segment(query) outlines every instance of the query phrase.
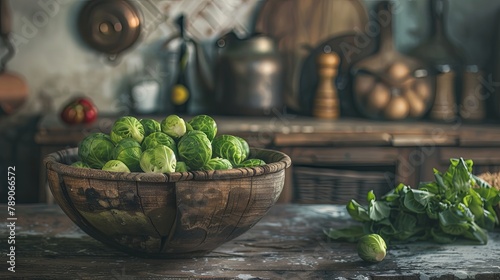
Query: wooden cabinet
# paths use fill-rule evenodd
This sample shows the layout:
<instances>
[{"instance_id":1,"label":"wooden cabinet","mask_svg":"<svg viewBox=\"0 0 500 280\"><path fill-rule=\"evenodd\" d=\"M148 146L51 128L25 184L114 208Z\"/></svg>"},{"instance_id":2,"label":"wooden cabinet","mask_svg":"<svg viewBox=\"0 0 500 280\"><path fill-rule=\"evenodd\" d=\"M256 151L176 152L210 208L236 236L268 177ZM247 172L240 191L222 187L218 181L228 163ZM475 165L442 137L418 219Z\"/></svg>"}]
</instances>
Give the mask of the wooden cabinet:
<instances>
[{"instance_id":1,"label":"wooden cabinet","mask_svg":"<svg viewBox=\"0 0 500 280\"><path fill-rule=\"evenodd\" d=\"M433 180L433 167L444 171L448 166L450 158L461 157L474 160L474 173L500 171L500 124L444 124L424 122L379 122L355 119L343 119L334 121L294 116L266 117L238 117L216 116L219 134L232 134L244 137L252 146L276 149L284 152L292 158L292 165L286 172L285 186L279 201L287 203L345 203L350 199L364 200L367 192L373 189L376 195L381 195L394 186L401 183L416 187L420 181ZM87 134L94 131L109 132L114 117L102 118L92 126L82 127L70 127L66 126L53 117L47 117L39 124L36 140L41 147L41 159L49 152L74 146ZM45 182L44 170L42 165L41 180L41 200L51 201Z\"/></svg>"}]
</instances>

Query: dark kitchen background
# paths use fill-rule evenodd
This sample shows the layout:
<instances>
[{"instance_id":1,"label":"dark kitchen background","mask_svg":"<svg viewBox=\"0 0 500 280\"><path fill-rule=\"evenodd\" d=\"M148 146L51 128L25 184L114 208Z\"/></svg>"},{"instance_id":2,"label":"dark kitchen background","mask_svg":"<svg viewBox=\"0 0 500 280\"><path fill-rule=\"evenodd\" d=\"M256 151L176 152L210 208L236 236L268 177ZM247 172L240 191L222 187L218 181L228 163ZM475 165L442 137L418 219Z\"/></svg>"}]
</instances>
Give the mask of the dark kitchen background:
<instances>
[{"instance_id":1,"label":"dark kitchen background","mask_svg":"<svg viewBox=\"0 0 500 280\"><path fill-rule=\"evenodd\" d=\"M178 37L180 16L184 14L185 36L188 40L186 73L192 96L187 114L211 113L216 115L227 110L224 105L225 99L217 101L215 93L221 79L215 69L221 49L229 46L234 37L245 38L261 31L278 40L279 56L284 55L284 80L282 85L265 84L270 87L283 88L281 96L290 113L311 117L311 92L315 92L316 82L310 82L310 88L302 89L300 67L311 62L309 55L319 50L327 53L342 46L356 47L343 50L351 53L360 60L375 53L380 33L377 5L380 1L328 0L305 1L253 0L160 0L128 1L139 13L141 28L138 38L126 38L118 46L119 52L109 53L92 47L85 40L79 27L79 21L90 20L79 17L89 1L75 0L9 0L12 29L9 37L15 49L14 56L7 62L5 71L13 72L22 77L28 86L28 93L16 109L3 108L0 120L0 142L1 202L6 202L7 166L16 166L17 202L35 202L45 199L40 192L43 169L40 163L45 150L37 140L40 123L55 120L65 104L76 96L86 96L96 104L100 117L143 113L161 116L174 112L169 95L169 90L179 74L179 45L182 40ZM490 94L484 102L484 116L479 119L478 123L496 123L498 118L495 108L495 67L500 66L499 23L500 0L449 0L445 13L445 33L454 48L459 50L463 59L459 69L475 73L480 70L484 77L482 85ZM407 55L431 35L431 18L428 0L401 0L392 2L394 46L400 54ZM353 118L370 119L370 114L360 114L355 108L351 114L344 107L340 118ZM149 95L134 98L131 93L134 86L141 86ZM0 43L0 55L6 56L5 44ZM242 116L255 114L242 108ZM417 119L429 120L429 115L419 115ZM341 92L339 87L339 95L344 98L349 90ZM354 31L368 36L354 37ZM264 57L254 56L256 63ZM345 66L345 53L340 62ZM240 54L239 62L246 58ZM343 81L337 81L342 88ZM302 99L305 90L307 97Z\"/></svg>"}]
</instances>

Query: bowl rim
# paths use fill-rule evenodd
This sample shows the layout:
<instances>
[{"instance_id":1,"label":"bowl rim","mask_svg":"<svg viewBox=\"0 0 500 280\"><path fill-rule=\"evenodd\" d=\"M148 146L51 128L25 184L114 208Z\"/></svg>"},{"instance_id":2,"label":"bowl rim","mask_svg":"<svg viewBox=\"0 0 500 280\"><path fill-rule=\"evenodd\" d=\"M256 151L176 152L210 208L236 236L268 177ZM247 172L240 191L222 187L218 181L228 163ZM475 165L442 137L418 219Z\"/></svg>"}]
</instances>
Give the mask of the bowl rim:
<instances>
[{"instance_id":1,"label":"bowl rim","mask_svg":"<svg viewBox=\"0 0 500 280\"><path fill-rule=\"evenodd\" d=\"M78 147L60 150L46 155L43 161L47 170L51 170L61 175L65 175L80 178L116 181L156 182L173 182L188 181L192 180L196 181L211 180L232 179L257 176L267 174L275 173L285 169L291 166L291 160L289 156L280 151L270 149L256 148L250 148L250 153L251 157L259 158L259 155L267 154L271 153L274 161L261 166L251 167L242 167L225 170L191 171L183 172L161 173L129 172L115 172L96 169L81 168L62 163L66 158L78 156Z\"/></svg>"}]
</instances>

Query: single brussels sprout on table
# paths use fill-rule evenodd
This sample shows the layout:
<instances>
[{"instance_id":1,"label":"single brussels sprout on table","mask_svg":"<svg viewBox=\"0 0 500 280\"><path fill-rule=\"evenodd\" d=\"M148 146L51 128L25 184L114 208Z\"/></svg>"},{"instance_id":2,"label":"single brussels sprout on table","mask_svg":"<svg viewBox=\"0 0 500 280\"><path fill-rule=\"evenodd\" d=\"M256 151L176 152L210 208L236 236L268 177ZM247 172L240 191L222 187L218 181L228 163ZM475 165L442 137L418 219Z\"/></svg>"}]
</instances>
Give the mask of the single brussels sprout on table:
<instances>
[{"instance_id":1,"label":"single brussels sprout on table","mask_svg":"<svg viewBox=\"0 0 500 280\"><path fill-rule=\"evenodd\" d=\"M125 172L130 173L130 171L128 167L122 161L118 160L108 160L110 161L106 162L102 168L102 170L116 172Z\"/></svg>"},{"instance_id":2,"label":"single brussels sprout on table","mask_svg":"<svg viewBox=\"0 0 500 280\"><path fill-rule=\"evenodd\" d=\"M155 132L160 132L161 130L161 126L159 122L153 119L145 118L147 119L141 119L140 122L143 125L144 129L144 136L146 137L151 134Z\"/></svg>"},{"instance_id":3,"label":"single brussels sprout on table","mask_svg":"<svg viewBox=\"0 0 500 280\"><path fill-rule=\"evenodd\" d=\"M245 160L238 165L236 166L239 167L250 167L261 166L266 164L265 161L264 161L260 159L248 159L246 160Z\"/></svg>"},{"instance_id":4,"label":"single brussels sprout on table","mask_svg":"<svg viewBox=\"0 0 500 280\"><path fill-rule=\"evenodd\" d=\"M174 138L175 139L177 139L181 137L185 134L187 130L185 121L180 117L176 115L170 115L163 119L162 121L160 125L161 125L161 131Z\"/></svg>"},{"instance_id":5,"label":"single brussels sprout on table","mask_svg":"<svg viewBox=\"0 0 500 280\"><path fill-rule=\"evenodd\" d=\"M141 145L135 140L131 138L124 138L117 143L114 149L114 159L119 160L125 164L130 170L130 171L137 172L141 171L139 162L142 151Z\"/></svg>"},{"instance_id":6,"label":"single brussels sprout on table","mask_svg":"<svg viewBox=\"0 0 500 280\"><path fill-rule=\"evenodd\" d=\"M85 168L90 168L90 166L84 162L82 161L77 161L75 162L70 165L74 167Z\"/></svg>"},{"instance_id":7,"label":"single brussels sprout on table","mask_svg":"<svg viewBox=\"0 0 500 280\"><path fill-rule=\"evenodd\" d=\"M143 171L147 173L166 173L175 172L177 160L175 155L172 149L164 145L158 145L143 152L140 158L140 166Z\"/></svg>"},{"instance_id":8,"label":"single brussels sprout on table","mask_svg":"<svg viewBox=\"0 0 500 280\"><path fill-rule=\"evenodd\" d=\"M185 162L188 167L192 170L198 170L202 168L208 161L212 156L212 147L211 143L206 134L197 130L193 130L186 133L179 141L177 147L180 160Z\"/></svg>"},{"instance_id":9,"label":"single brussels sprout on table","mask_svg":"<svg viewBox=\"0 0 500 280\"><path fill-rule=\"evenodd\" d=\"M87 136L79 143L78 152L80 159L87 164L92 168L101 169L107 161L112 160L114 155L113 153L115 146L108 135L98 132L99 133L94 133Z\"/></svg>"},{"instance_id":10,"label":"single brussels sprout on table","mask_svg":"<svg viewBox=\"0 0 500 280\"><path fill-rule=\"evenodd\" d=\"M385 259L387 246L384 240L380 235L376 234L368 234L361 237L358 241L357 245L357 249L359 257L365 261L370 262L379 262Z\"/></svg>"},{"instance_id":11,"label":"single brussels sprout on table","mask_svg":"<svg viewBox=\"0 0 500 280\"><path fill-rule=\"evenodd\" d=\"M222 135L216 136L212 142L213 157L219 157L224 158L229 160L233 166L236 166L242 162L245 158L246 153L245 152L240 141L236 136L224 134Z\"/></svg>"},{"instance_id":12,"label":"single brussels sprout on table","mask_svg":"<svg viewBox=\"0 0 500 280\"><path fill-rule=\"evenodd\" d=\"M198 130L204 132L207 136L210 141L212 141L215 137L217 133L217 126L215 120L211 117L207 115L198 115L194 117L186 124L189 124L192 128L192 130Z\"/></svg>"},{"instance_id":13,"label":"single brussels sprout on table","mask_svg":"<svg viewBox=\"0 0 500 280\"><path fill-rule=\"evenodd\" d=\"M181 161L177 161L175 172L185 172L189 171L189 169L185 162Z\"/></svg>"},{"instance_id":14,"label":"single brussels sprout on table","mask_svg":"<svg viewBox=\"0 0 500 280\"><path fill-rule=\"evenodd\" d=\"M124 116L115 121L112 127L110 135L111 139L114 143L118 143L121 140L125 138L132 138L139 143L143 141L145 133L143 126L137 118L130 116Z\"/></svg>"},{"instance_id":15,"label":"single brussels sprout on table","mask_svg":"<svg viewBox=\"0 0 500 280\"><path fill-rule=\"evenodd\" d=\"M232 165L229 161L229 160L223 158L215 157L216 158L212 158L200 169L203 170L223 170L232 169Z\"/></svg>"},{"instance_id":16,"label":"single brussels sprout on table","mask_svg":"<svg viewBox=\"0 0 500 280\"><path fill-rule=\"evenodd\" d=\"M174 139L168 135L162 132L154 132L148 136L144 139L141 145L143 151L154 147L160 145L164 145L172 149L177 156L177 145Z\"/></svg>"}]
</instances>

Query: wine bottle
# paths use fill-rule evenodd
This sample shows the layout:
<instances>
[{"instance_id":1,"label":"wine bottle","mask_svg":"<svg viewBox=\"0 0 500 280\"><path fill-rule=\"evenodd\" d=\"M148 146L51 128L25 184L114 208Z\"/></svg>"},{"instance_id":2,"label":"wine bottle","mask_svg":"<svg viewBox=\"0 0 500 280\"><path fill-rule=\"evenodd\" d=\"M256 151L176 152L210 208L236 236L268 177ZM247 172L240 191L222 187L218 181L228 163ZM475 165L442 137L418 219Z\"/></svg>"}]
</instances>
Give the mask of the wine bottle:
<instances>
[{"instance_id":1,"label":"wine bottle","mask_svg":"<svg viewBox=\"0 0 500 280\"><path fill-rule=\"evenodd\" d=\"M179 53L177 66L178 68L178 72L177 77L171 89L170 94L170 99L173 106L173 110L175 114L187 114L189 111L189 105L191 98L191 96L186 72L188 60L189 55L187 45L187 41L185 33L184 15L180 15L176 22L179 27L180 35L180 40Z\"/></svg>"}]
</instances>

